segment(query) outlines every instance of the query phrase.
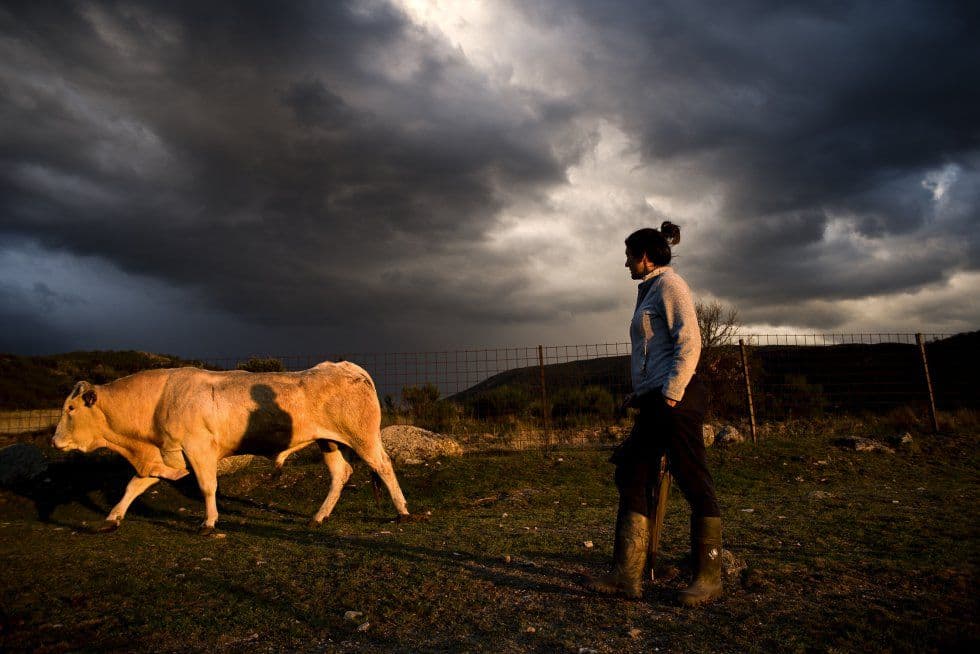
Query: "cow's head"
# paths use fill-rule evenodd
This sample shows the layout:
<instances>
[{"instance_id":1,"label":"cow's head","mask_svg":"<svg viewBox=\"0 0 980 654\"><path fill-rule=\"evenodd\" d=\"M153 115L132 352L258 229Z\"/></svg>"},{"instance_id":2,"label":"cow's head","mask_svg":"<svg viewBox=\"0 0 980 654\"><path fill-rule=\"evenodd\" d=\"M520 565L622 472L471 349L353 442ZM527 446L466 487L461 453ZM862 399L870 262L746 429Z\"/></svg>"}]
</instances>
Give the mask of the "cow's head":
<instances>
[{"instance_id":1,"label":"cow's head","mask_svg":"<svg viewBox=\"0 0 980 654\"><path fill-rule=\"evenodd\" d=\"M64 451L77 450L88 452L104 446L106 442L104 436L108 428L104 414L98 404L98 389L89 382L83 381L77 383L63 405L63 410L52 441L53 446Z\"/></svg>"}]
</instances>

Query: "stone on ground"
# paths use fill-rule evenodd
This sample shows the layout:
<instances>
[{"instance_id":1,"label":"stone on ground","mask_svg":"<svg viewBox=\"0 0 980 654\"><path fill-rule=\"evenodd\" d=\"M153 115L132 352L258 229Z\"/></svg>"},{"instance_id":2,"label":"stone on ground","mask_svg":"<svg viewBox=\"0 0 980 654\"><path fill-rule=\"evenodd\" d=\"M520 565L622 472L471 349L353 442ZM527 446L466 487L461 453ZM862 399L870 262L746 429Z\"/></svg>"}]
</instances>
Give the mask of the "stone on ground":
<instances>
[{"instance_id":1,"label":"stone on ground","mask_svg":"<svg viewBox=\"0 0 980 654\"><path fill-rule=\"evenodd\" d=\"M745 560L735 555L728 549L722 549L722 568L726 576L731 577L739 577L748 566Z\"/></svg>"},{"instance_id":2,"label":"stone on ground","mask_svg":"<svg viewBox=\"0 0 980 654\"><path fill-rule=\"evenodd\" d=\"M217 475L225 475L230 474L254 465L270 465L268 459L254 455L247 454L227 457L218 462L217 471Z\"/></svg>"},{"instance_id":3,"label":"stone on ground","mask_svg":"<svg viewBox=\"0 0 980 654\"><path fill-rule=\"evenodd\" d=\"M711 447L715 441L716 435L716 427L711 424L705 423L702 428L702 432L703 440L705 447Z\"/></svg>"},{"instance_id":4,"label":"stone on ground","mask_svg":"<svg viewBox=\"0 0 980 654\"><path fill-rule=\"evenodd\" d=\"M716 436L715 441L720 445L726 445L739 444L744 442L745 438L734 426L726 425L719 430Z\"/></svg>"},{"instance_id":5,"label":"stone on ground","mask_svg":"<svg viewBox=\"0 0 980 654\"><path fill-rule=\"evenodd\" d=\"M835 441L836 444L847 449L852 449L858 452L871 452L878 451L890 454L894 454L895 450L878 441L869 438L859 437L847 437Z\"/></svg>"},{"instance_id":6,"label":"stone on ground","mask_svg":"<svg viewBox=\"0 0 980 654\"><path fill-rule=\"evenodd\" d=\"M399 464L416 465L445 456L459 456L463 454L463 449L457 441L450 437L413 426L407 425L393 425L383 429L380 434L385 448L392 460Z\"/></svg>"}]
</instances>

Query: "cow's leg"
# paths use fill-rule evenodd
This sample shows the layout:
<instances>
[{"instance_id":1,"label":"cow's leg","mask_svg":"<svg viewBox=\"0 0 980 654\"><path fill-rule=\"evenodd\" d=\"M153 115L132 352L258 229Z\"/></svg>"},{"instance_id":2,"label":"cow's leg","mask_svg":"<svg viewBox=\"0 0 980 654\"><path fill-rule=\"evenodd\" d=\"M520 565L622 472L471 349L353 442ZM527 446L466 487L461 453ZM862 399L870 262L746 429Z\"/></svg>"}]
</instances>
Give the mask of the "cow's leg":
<instances>
[{"instance_id":1,"label":"cow's leg","mask_svg":"<svg viewBox=\"0 0 980 654\"><path fill-rule=\"evenodd\" d=\"M310 522L310 526L317 526L329 517L340 496L344 486L352 474L353 468L345 458L343 452L336 443L328 440L316 440L323 454L323 459L330 473L331 479L328 494L322 505Z\"/></svg>"},{"instance_id":2,"label":"cow's leg","mask_svg":"<svg viewBox=\"0 0 980 654\"><path fill-rule=\"evenodd\" d=\"M356 452L375 473L381 478L388 490L397 511L400 519L407 519L409 515L406 502L393 469L390 459L381 442L380 434L378 434L367 448Z\"/></svg>"},{"instance_id":3,"label":"cow's leg","mask_svg":"<svg viewBox=\"0 0 980 654\"><path fill-rule=\"evenodd\" d=\"M134 476L128 483L123 497L110 512L102 526L96 530L100 532L106 532L115 530L123 519L131 503L140 495L160 480L156 477L146 477Z\"/></svg>"},{"instance_id":4,"label":"cow's leg","mask_svg":"<svg viewBox=\"0 0 980 654\"><path fill-rule=\"evenodd\" d=\"M201 451L189 448L185 451L193 469L205 501L205 519L201 525L199 532L202 535L208 535L214 532L214 526L218 517L218 513L216 501L217 481L217 461L213 452L207 450Z\"/></svg>"}]
</instances>

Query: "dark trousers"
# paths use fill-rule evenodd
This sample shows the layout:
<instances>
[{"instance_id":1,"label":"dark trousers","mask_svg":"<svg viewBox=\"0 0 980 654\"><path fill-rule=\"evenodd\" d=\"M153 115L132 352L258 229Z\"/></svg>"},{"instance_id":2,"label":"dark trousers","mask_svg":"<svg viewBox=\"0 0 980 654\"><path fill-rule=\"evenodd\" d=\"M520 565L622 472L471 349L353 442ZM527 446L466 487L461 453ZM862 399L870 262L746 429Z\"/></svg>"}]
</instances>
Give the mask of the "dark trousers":
<instances>
[{"instance_id":1,"label":"dark trousers","mask_svg":"<svg viewBox=\"0 0 980 654\"><path fill-rule=\"evenodd\" d=\"M669 407L659 392L652 392L638 399L639 412L630 435L616 450L610 460L616 465L615 481L620 494L620 507L651 517L656 507L651 503L652 491L657 483L661 457L666 453L669 470L691 508L693 517L720 517L720 510L716 499L713 480L707 466L702 430L708 400L706 387L695 376L687 387L682 401L674 407Z\"/></svg>"}]
</instances>

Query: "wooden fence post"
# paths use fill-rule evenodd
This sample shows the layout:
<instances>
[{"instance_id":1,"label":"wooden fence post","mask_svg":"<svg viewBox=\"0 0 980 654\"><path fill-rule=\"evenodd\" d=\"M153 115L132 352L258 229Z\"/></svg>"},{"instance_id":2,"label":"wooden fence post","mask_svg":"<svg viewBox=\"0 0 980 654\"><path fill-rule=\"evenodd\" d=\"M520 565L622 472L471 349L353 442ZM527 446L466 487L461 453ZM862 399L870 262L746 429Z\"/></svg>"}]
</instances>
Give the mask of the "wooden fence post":
<instances>
[{"instance_id":1,"label":"wooden fence post","mask_svg":"<svg viewBox=\"0 0 980 654\"><path fill-rule=\"evenodd\" d=\"M539 344L538 348L539 368L541 392L541 402L542 420L543 428L548 432L547 441L549 445L551 440L550 433L550 424L546 390L543 346Z\"/></svg>"},{"instance_id":2,"label":"wooden fence post","mask_svg":"<svg viewBox=\"0 0 980 654\"><path fill-rule=\"evenodd\" d=\"M925 378L929 402L930 416L935 434L939 432L939 426L937 413L935 403L934 392L931 380L923 335L920 333L916 333L916 341L918 345Z\"/></svg>"},{"instance_id":3,"label":"wooden fence post","mask_svg":"<svg viewBox=\"0 0 980 654\"><path fill-rule=\"evenodd\" d=\"M757 442L757 430L753 399L751 387L751 382L748 364L746 347L744 339L739 339L740 350L747 402L749 412L752 440L753 444Z\"/></svg>"}]
</instances>

